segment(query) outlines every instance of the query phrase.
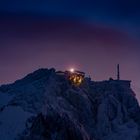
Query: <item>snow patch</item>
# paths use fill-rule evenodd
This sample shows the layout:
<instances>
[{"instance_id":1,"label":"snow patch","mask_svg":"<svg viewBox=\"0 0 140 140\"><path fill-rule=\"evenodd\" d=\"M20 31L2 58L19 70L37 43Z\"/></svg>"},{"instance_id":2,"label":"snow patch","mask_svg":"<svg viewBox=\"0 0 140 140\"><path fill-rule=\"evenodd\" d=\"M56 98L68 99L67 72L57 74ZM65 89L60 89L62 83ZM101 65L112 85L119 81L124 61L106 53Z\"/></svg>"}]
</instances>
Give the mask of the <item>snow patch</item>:
<instances>
[{"instance_id":1,"label":"snow patch","mask_svg":"<svg viewBox=\"0 0 140 140\"><path fill-rule=\"evenodd\" d=\"M33 114L26 112L23 111L22 108L18 107L12 107L8 106L10 107L5 108L3 112L0 113L0 140L14 140L18 135L18 134L22 133L25 128L26 121L29 117L33 116Z\"/></svg>"}]
</instances>

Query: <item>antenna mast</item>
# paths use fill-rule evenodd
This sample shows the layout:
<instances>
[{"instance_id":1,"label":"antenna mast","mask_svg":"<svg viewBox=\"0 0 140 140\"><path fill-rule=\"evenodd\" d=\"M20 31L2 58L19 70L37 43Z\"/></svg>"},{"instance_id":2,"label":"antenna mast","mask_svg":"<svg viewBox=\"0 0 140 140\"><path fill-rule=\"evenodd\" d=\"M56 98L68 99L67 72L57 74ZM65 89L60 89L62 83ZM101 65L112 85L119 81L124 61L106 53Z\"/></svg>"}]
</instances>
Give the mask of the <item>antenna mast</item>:
<instances>
[{"instance_id":1,"label":"antenna mast","mask_svg":"<svg viewBox=\"0 0 140 140\"><path fill-rule=\"evenodd\" d=\"M120 80L120 67L118 63L117 68L117 80Z\"/></svg>"}]
</instances>

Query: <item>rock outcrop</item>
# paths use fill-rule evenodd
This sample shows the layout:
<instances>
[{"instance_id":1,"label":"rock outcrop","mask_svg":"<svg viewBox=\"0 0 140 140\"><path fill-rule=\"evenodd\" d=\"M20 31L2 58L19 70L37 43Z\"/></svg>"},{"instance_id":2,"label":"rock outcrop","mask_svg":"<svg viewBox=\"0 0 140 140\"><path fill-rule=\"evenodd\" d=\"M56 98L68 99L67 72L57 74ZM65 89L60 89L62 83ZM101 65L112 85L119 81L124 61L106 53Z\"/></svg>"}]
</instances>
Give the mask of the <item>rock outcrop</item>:
<instances>
[{"instance_id":1,"label":"rock outcrop","mask_svg":"<svg viewBox=\"0 0 140 140\"><path fill-rule=\"evenodd\" d=\"M130 85L130 81L111 80L99 82L92 81L88 78L85 78L84 83L78 87L71 85L67 78L63 75L60 75L56 73L55 69L40 69L20 80L19 80L12 84L8 85L4 85L0 87L0 96L2 96L3 101L0 105L0 139L11 140L17 139L18 140L86 140L121 140L125 139L130 140L140 140L140 108L132 90ZM10 125L14 125L14 129L17 131L13 135L10 130ZM8 113L15 113L14 118L8 117L6 115L12 115ZM5 123L11 118L12 122L14 119L14 124ZM16 120L20 121L23 123L16 124ZM20 124L20 129L18 132L17 130ZM20 109L19 114L18 111L19 107ZM8 135L5 137L3 136Z\"/></svg>"}]
</instances>

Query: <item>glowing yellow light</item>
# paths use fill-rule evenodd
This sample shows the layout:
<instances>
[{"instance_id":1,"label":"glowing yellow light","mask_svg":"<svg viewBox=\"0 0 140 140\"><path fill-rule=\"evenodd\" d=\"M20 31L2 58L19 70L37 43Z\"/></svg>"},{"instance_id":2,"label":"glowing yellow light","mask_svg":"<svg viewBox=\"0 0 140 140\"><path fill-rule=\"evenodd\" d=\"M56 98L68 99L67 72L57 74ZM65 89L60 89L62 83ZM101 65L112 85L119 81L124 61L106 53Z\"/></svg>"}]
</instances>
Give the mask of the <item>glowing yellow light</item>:
<instances>
[{"instance_id":1,"label":"glowing yellow light","mask_svg":"<svg viewBox=\"0 0 140 140\"><path fill-rule=\"evenodd\" d=\"M73 73L75 71L74 68L71 68L70 71L71 72Z\"/></svg>"}]
</instances>

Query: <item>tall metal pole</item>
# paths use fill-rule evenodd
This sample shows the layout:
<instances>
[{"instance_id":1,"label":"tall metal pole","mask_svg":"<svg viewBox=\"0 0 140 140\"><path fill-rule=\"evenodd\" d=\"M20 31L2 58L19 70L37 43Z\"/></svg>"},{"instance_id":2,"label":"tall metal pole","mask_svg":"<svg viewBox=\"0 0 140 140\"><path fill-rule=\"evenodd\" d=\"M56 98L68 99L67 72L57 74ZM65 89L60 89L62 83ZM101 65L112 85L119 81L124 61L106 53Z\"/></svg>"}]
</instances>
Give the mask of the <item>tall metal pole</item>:
<instances>
[{"instance_id":1,"label":"tall metal pole","mask_svg":"<svg viewBox=\"0 0 140 140\"><path fill-rule=\"evenodd\" d=\"M117 80L120 80L120 67L118 63L117 68Z\"/></svg>"}]
</instances>

